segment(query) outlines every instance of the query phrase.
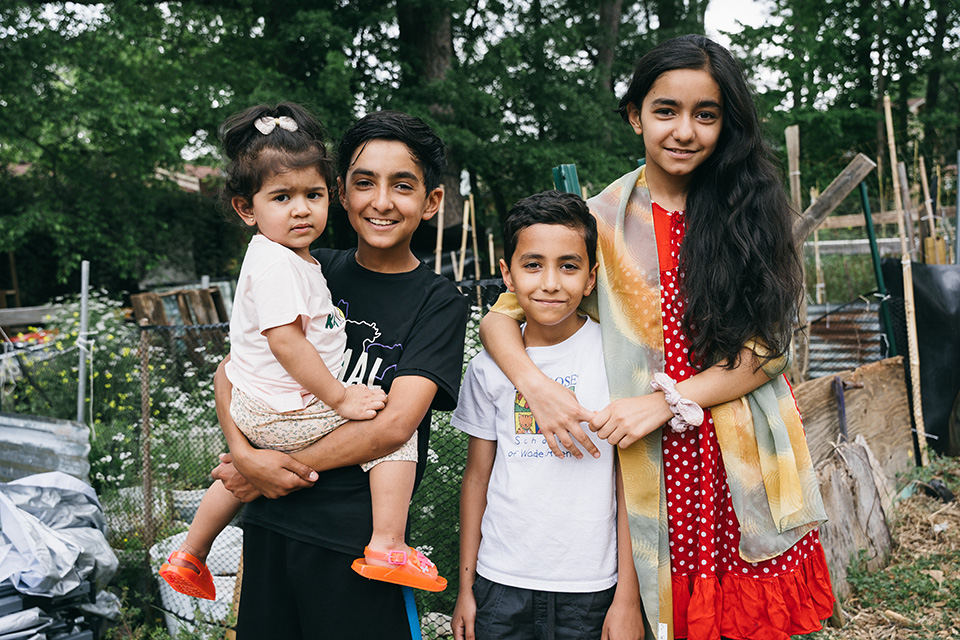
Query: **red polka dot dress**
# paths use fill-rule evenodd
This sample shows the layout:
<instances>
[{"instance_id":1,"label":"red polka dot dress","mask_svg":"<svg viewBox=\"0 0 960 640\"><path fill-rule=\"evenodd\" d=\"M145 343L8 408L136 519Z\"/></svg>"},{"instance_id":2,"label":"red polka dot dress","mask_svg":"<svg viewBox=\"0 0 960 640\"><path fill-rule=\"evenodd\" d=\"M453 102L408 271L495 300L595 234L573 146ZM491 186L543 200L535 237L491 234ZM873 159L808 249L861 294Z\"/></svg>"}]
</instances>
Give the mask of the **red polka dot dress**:
<instances>
[{"instance_id":1,"label":"red polka dot dress","mask_svg":"<svg viewBox=\"0 0 960 640\"><path fill-rule=\"evenodd\" d=\"M663 428L663 452L669 529L675 637L696 640L742 639L773 640L820 630L820 621L831 616L833 601L827 568L816 530L809 533L780 557L752 564L739 557L740 528L734 512L711 414L706 410L703 426L677 434L668 427ZM688 362L688 343L681 326L685 303L680 293L684 274L678 272L678 257L685 230L684 212L668 212L654 202L653 211L659 256L666 374L678 382L698 373Z\"/></svg>"}]
</instances>

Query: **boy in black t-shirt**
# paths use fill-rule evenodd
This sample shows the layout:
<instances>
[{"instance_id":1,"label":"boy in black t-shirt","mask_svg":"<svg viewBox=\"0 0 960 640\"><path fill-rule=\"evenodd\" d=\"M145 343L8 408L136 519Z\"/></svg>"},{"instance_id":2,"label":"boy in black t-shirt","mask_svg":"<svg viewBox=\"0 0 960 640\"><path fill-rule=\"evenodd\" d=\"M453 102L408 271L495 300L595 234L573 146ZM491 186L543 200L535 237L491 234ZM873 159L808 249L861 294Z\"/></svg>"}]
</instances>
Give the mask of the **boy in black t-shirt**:
<instances>
[{"instance_id":1,"label":"boy in black t-shirt","mask_svg":"<svg viewBox=\"0 0 960 640\"><path fill-rule=\"evenodd\" d=\"M422 476L426 460L431 408L451 410L456 402L460 380L467 302L451 283L428 269L410 251L410 241L418 224L436 214L443 196L439 182L445 159L442 141L420 120L398 112L377 112L362 119L345 133L338 151L338 194L359 240L356 251L315 251L335 302L347 318L347 350L341 376L344 383L382 387L388 393L386 407L372 420L346 424L293 457L276 451L253 449L229 418L230 385L219 368L215 381L218 413L231 453L212 474L241 499L252 502L244 513L244 573L237 630L238 640L339 638L411 638L402 593L397 585L365 579L350 569L354 559L361 555L373 528L369 481L357 465L396 450L418 431L417 484Z\"/></svg>"}]
</instances>

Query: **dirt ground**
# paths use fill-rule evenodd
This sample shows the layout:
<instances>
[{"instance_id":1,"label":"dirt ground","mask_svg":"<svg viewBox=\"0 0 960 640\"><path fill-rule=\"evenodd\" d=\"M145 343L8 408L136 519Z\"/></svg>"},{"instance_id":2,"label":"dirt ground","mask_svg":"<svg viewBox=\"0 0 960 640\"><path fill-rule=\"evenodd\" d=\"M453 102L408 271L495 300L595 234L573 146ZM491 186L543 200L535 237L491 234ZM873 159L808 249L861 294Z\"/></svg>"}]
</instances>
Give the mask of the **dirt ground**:
<instances>
[{"instance_id":1,"label":"dirt ground","mask_svg":"<svg viewBox=\"0 0 960 640\"><path fill-rule=\"evenodd\" d=\"M841 628L826 627L822 632L806 637L815 639L874 640L888 639L905 640L943 638L960 639L960 502L960 459L938 459L931 467L929 473L943 480L948 488L957 494L957 499L947 502L924 494L922 485L914 484L915 494L896 503L887 517L894 540L894 547L887 568L872 574L857 570L851 572L852 595L841 604L847 623Z\"/></svg>"}]
</instances>

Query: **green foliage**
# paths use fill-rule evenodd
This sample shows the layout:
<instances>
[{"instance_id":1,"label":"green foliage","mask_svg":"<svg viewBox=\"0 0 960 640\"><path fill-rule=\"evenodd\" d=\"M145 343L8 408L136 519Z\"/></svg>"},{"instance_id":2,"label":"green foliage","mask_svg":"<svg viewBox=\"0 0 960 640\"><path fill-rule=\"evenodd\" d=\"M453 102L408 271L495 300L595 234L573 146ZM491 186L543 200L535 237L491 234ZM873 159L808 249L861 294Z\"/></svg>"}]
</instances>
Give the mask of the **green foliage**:
<instances>
[{"instance_id":1,"label":"green foliage","mask_svg":"<svg viewBox=\"0 0 960 640\"><path fill-rule=\"evenodd\" d=\"M223 630L217 626L200 624L196 630L190 631L183 624L179 627L177 635L172 637L158 618L148 615L145 609L149 610L149 604L143 601L137 596L131 595L129 586L120 586L121 604L120 618L105 632L104 640L172 640L209 640L222 637ZM233 617L224 624L230 625L235 624Z\"/></svg>"},{"instance_id":2,"label":"green foliage","mask_svg":"<svg viewBox=\"0 0 960 640\"><path fill-rule=\"evenodd\" d=\"M760 114L767 119L775 148L784 148L781 132L786 125L799 124L801 136L801 172L804 185L824 188L858 151L875 160L881 158L888 207L890 198L890 169L882 107L883 94L890 94L899 160L906 163L910 176L916 176L916 153L925 155L928 168L953 163L960 140L960 120L956 108L960 75L960 45L954 29L960 14L958 0L881 3L846 0L775 0L769 22L759 27L748 27L732 38L735 51L747 61L747 69L766 69L768 87L760 95ZM913 105L916 116L907 109L911 101L922 98L925 102Z\"/></svg>"}]
</instances>

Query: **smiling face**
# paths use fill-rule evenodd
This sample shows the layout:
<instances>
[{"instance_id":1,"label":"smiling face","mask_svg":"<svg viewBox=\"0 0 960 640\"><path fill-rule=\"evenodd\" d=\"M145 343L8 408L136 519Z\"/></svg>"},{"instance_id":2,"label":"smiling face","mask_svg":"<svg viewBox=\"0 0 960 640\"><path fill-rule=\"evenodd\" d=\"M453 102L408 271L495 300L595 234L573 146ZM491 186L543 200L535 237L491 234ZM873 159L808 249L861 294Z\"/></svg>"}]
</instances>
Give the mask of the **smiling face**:
<instances>
[{"instance_id":1,"label":"smiling face","mask_svg":"<svg viewBox=\"0 0 960 640\"><path fill-rule=\"evenodd\" d=\"M309 254L310 244L320 236L326 225L329 201L329 193L325 179L313 166L275 174L265 179L259 191L255 193L251 201L238 196L230 200L234 209L247 225L256 226L260 234L290 249L305 261L314 262Z\"/></svg>"},{"instance_id":2,"label":"smiling face","mask_svg":"<svg viewBox=\"0 0 960 640\"><path fill-rule=\"evenodd\" d=\"M685 193L694 170L709 158L715 149L721 132L723 117L723 102L720 87L708 71L701 69L678 69L660 74L645 96L639 109L633 103L627 106L628 119L635 132L643 137L646 153L646 173L651 192L656 196L679 192Z\"/></svg>"},{"instance_id":3,"label":"smiling face","mask_svg":"<svg viewBox=\"0 0 960 640\"><path fill-rule=\"evenodd\" d=\"M581 230L558 224L535 224L520 230L516 247L509 265L503 260L499 262L506 286L517 295L518 301L526 316L527 324L523 340L528 347L556 344L572 336L583 323L575 313L581 299L592 291L596 280L596 266L590 267L586 244Z\"/></svg>"},{"instance_id":4,"label":"smiling face","mask_svg":"<svg viewBox=\"0 0 960 640\"><path fill-rule=\"evenodd\" d=\"M443 190L439 188L427 193L422 172L406 145L398 141L374 139L359 146L354 153L344 179L339 182L341 202L358 237L357 261L366 268L383 273L407 272L420 263L410 250L410 241L421 220L429 219L439 210Z\"/></svg>"}]
</instances>

